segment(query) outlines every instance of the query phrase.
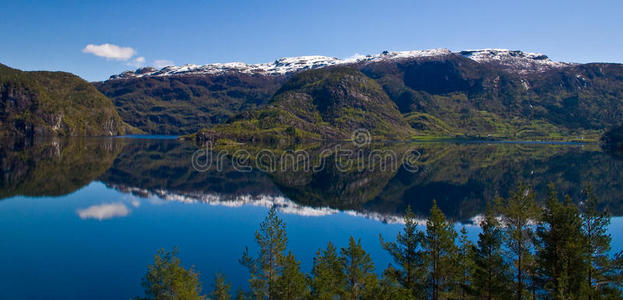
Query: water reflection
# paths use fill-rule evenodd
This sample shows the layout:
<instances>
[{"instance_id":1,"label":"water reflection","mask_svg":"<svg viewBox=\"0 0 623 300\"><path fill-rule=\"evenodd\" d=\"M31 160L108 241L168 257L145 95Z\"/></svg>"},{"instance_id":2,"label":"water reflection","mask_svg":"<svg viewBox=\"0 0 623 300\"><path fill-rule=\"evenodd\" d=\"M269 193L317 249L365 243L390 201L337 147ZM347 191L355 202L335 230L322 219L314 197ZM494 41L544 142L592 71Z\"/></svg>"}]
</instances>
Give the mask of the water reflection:
<instances>
[{"instance_id":1,"label":"water reflection","mask_svg":"<svg viewBox=\"0 0 623 300\"><path fill-rule=\"evenodd\" d=\"M78 209L77 212L78 216L82 219L91 219L104 220L119 217L124 217L128 215L130 211L126 205L122 203L111 203L107 204L93 205L87 208L83 209Z\"/></svg>"},{"instance_id":2,"label":"water reflection","mask_svg":"<svg viewBox=\"0 0 623 300\"><path fill-rule=\"evenodd\" d=\"M557 145L434 143L376 145L366 150L383 149L403 153L417 151L416 169L387 169L371 167L340 170L330 167L337 157L325 151L326 168L316 173L290 169L240 172L226 159L221 171L196 172L192 167L190 159L198 147L173 140L124 139L96 139L56 140L1 143L0 154L2 170L0 181L0 221L0 264L5 275L0 277L0 289L8 299L38 299L53 298L84 299L95 298L118 299L142 294L140 280L156 249L179 246L183 261L195 264L200 271L204 287L209 287L216 272L225 272L235 287L248 287L248 272L237 262L245 246L254 245L254 233L270 206L278 206L288 226L289 245L302 261L301 269L310 272L317 249L332 241L339 247L345 247L349 236L360 238L380 270L392 260L379 244L378 235L393 237L401 228L401 213L409 203L421 216L425 215L434 198L454 220L469 221L482 212L485 202L497 195L506 196L508 189L520 179L534 185L543 196L546 183L553 182L576 199L580 199L581 184L592 180L595 190L615 215L623 215L621 201L623 193L622 161L613 159L595 146ZM613 249L620 250L623 246L619 237L623 218L614 218L610 231L613 236ZM317 159L329 145L317 145L308 149L311 159ZM473 240L478 234L477 226L466 226Z\"/></svg>"},{"instance_id":3,"label":"water reflection","mask_svg":"<svg viewBox=\"0 0 623 300\"><path fill-rule=\"evenodd\" d=\"M112 165L115 158L122 149L121 140L109 139L47 139L39 140L17 139L6 139L1 141L0 154L0 199L17 195L36 196L58 196L70 193L86 185L108 170Z\"/></svg>"},{"instance_id":4,"label":"water reflection","mask_svg":"<svg viewBox=\"0 0 623 300\"><path fill-rule=\"evenodd\" d=\"M398 143L368 146L364 151L391 151L398 154L417 153L417 158L410 167L388 168L379 167L380 161L372 160L359 167L344 169L336 162L344 158L332 151L336 145L317 145L306 149L314 162L323 161L323 168L316 171L282 168L261 171L254 167L248 172L239 172L230 159L224 159L220 170L197 171L191 167L191 158L197 149L194 145L173 140L123 139L98 139L58 140L4 143L0 151L1 174L0 197L4 198L16 195L44 196L69 194L93 181L101 181L107 186L137 198L144 198L228 206L279 206L283 212L305 215L325 215L343 211L389 222L399 220L402 212L409 204L419 215L426 215L434 198L447 215L456 220L468 221L482 212L487 202L498 196L506 197L509 189L521 180L534 186L539 194L544 195L547 184L552 183L577 201L581 200L582 185L592 181L595 192L614 215L623 215L623 188L622 161L614 159L594 145L500 144L466 143L424 143L414 144ZM81 218L103 219L127 215L131 209L124 204L103 203L99 206L92 206L78 212Z\"/></svg>"}]
</instances>

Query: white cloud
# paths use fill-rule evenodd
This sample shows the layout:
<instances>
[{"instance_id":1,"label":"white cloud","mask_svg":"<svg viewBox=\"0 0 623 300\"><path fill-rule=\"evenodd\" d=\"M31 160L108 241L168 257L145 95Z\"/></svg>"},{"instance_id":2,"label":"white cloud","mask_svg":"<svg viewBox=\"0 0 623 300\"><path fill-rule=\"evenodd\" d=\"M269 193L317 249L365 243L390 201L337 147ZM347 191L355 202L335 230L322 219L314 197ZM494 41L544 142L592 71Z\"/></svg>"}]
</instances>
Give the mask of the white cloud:
<instances>
[{"instance_id":1,"label":"white cloud","mask_svg":"<svg viewBox=\"0 0 623 300\"><path fill-rule=\"evenodd\" d=\"M100 57L104 57L108 59L112 59L126 61L136 54L136 52L133 48L129 47L121 47L116 45L105 43L106 44L99 45L89 44L81 51L85 53L90 53Z\"/></svg>"},{"instance_id":2,"label":"white cloud","mask_svg":"<svg viewBox=\"0 0 623 300\"><path fill-rule=\"evenodd\" d=\"M174 62L169 60L155 60L153 63L155 68L163 68L167 66L171 66L174 65Z\"/></svg>"},{"instance_id":3,"label":"white cloud","mask_svg":"<svg viewBox=\"0 0 623 300\"><path fill-rule=\"evenodd\" d=\"M87 219L91 218L94 219L103 220L118 217L124 217L128 215L130 211L123 203L112 203L108 204L94 205L84 209L80 209L76 211L81 219Z\"/></svg>"},{"instance_id":4,"label":"white cloud","mask_svg":"<svg viewBox=\"0 0 623 300\"><path fill-rule=\"evenodd\" d=\"M130 61L125 65L135 67L137 68L143 66L145 62L146 61L144 57L140 56L142 57L137 57L134 59Z\"/></svg>"}]
</instances>

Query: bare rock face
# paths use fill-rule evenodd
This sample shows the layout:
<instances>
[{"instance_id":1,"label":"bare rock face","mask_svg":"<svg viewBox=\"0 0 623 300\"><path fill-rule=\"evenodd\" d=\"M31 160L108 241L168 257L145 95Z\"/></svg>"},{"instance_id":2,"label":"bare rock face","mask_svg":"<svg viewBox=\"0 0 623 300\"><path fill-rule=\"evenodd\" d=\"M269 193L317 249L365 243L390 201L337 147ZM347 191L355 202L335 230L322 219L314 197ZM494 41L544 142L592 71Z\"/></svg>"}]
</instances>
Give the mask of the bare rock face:
<instances>
[{"instance_id":1,"label":"bare rock face","mask_svg":"<svg viewBox=\"0 0 623 300\"><path fill-rule=\"evenodd\" d=\"M12 119L11 116L19 112L28 111L38 111L37 107L33 99L36 96L31 92L25 89L21 89L13 84L4 84L0 86L0 120L2 123L3 127L12 127L17 131L22 132L27 135L32 135L34 132L34 125L27 120L21 119Z\"/></svg>"}]
</instances>

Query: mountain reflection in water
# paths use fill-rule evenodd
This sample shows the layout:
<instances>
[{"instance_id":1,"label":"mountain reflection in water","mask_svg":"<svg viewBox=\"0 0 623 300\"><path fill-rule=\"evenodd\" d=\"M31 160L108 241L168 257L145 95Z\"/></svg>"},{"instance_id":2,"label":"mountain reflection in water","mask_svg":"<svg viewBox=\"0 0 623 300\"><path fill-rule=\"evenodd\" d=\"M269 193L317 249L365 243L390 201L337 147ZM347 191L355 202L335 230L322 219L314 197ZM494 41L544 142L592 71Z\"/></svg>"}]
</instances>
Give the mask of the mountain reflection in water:
<instances>
[{"instance_id":1,"label":"mountain reflection in water","mask_svg":"<svg viewBox=\"0 0 623 300\"><path fill-rule=\"evenodd\" d=\"M336 167L337 155L325 150L336 145L317 145L308 151L312 160L323 159L324 166L320 171L282 170L259 171L256 167L248 172L237 171L229 159L224 159L221 170L196 171L192 166L191 159L198 146L169 139L92 138L88 139L56 139L36 141L5 141L0 151L1 174L0 197L5 198L18 195L35 196L57 196L69 194L94 181L101 181L107 186L140 198L157 198L162 200L230 206L253 205L267 207L277 205L282 212L313 216L327 215L343 211L387 222L397 222L408 204L420 216L426 215L434 199L448 216L459 221L469 221L483 212L487 202L499 196L504 197L517 182L525 182L535 187L538 195L544 197L547 185L553 183L576 201L580 201L583 185L591 182L596 193L614 216L623 215L623 184L622 162L601 151L597 145L566 145L511 143L398 143L369 146L364 151L379 149L390 150L398 154L417 153L415 168L380 168L372 162L363 168L343 170ZM80 217L100 219L124 215L124 209L110 202L102 207L91 207L79 212Z\"/></svg>"}]
</instances>

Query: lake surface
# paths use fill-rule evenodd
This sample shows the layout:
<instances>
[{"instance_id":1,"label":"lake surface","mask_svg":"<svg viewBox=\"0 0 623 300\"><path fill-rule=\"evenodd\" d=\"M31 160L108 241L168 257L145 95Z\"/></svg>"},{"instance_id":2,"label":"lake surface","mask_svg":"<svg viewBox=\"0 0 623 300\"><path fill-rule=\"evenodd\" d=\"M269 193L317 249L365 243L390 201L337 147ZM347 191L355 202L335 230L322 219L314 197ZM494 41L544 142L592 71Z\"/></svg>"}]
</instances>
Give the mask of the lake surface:
<instances>
[{"instance_id":1,"label":"lake surface","mask_svg":"<svg viewBox=\"0 0 623 300\"><path fill-rule=\"evenodd\" d=\"M238 262L245 245L255 250L253 234L271 206L276 205L287 224L289 247L302 262L303 271L309 272L316 250L332 240L338 247L345 246L350 235L360 239L381 272L391 260L381 248L378 235L392 240L401 228L400 215L409 204L423 219L435 199L444 212L461 226L465 225L474 238L479 229L470 222L484 211L487 201L504 196L520 181L534 186L540 199L544 196L547 184L552 182L576 201L581 201L583 185L591 181L595 191L613 216L623 216L623 161L614 159L594 145L525 143L399 143L365 147L365 155L380 149L401 158L396 166L372 160L347 160L349 166L336 158L336 145L323 145L305 152L316 167L313 171L285 167L283 150L268 160L255 149L249 149L250 161L232 150L210 168L198 169L197 146L165 137L151 138L123 138L29 141L5 141L0 149L2 172L0 184L0 292L6 299L125 299L142 295L141 280L157 249L178 247L181 260L186 265L193 265L200 272L205 292L209 291L214 274L220 271L232 281L234 289L247 286L248 273ZM614 250L622 249L623 218L615 217L610 228Z\"/></svg>"}]
</instances>

